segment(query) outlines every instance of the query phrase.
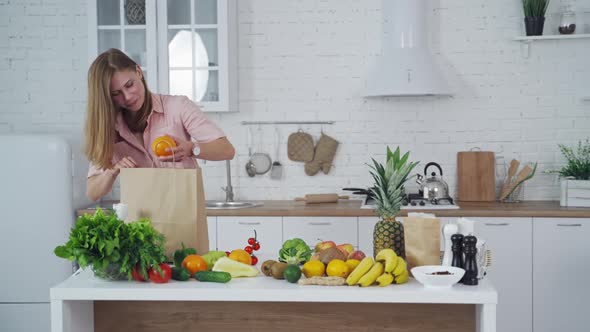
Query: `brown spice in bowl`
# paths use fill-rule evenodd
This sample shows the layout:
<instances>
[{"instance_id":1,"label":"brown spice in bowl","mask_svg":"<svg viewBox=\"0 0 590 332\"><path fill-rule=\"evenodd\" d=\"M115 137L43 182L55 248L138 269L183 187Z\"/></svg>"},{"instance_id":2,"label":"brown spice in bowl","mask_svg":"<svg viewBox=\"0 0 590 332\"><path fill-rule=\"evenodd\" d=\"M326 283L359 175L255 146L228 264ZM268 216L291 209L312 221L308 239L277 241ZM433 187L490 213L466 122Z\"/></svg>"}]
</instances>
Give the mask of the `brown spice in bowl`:
<instances>
[{"instance_id":1,"label":"brown spice in bowl","mask_svg":"<svg viewBox=\"0 0 590 332\"><path fill-rule=\"evenodd\" d=\"M437 272L427 273L430 275L453 275L453 273L451 273L448 271L439 271L441 272Z\"/></svg>"}]
</instances>

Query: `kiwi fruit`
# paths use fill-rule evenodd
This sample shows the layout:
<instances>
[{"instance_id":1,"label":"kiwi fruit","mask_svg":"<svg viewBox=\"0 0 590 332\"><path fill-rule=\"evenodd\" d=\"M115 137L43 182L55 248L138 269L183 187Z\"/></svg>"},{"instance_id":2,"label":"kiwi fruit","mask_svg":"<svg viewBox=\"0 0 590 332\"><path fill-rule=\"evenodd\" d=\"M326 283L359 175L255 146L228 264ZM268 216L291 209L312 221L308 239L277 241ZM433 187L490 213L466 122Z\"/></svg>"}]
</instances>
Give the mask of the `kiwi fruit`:
<instances>
[{"instance_id":1,"label":"kiwi fruit","mask_svg":"<svg viewBox=\"0 0 590 332\"><path fill-rule=\"evenodd\" d=\"M281 262L276 262L278 263L274 263L271 267L271 275L276 279L284 279L284 270L287 268L288 264Z\"/></svg>"},{"instance_id":2,"label":"kiwi fruit","mask_svg":"<svg viewBox=\"0 0 590 332\"><path fill-rule=\"evenodd\" d=\"M268 276L272 276L271 271L271 267L278 261L272 260L265 260L261 266L261 270L264 275Z\"/></svg>"}]
</instances>

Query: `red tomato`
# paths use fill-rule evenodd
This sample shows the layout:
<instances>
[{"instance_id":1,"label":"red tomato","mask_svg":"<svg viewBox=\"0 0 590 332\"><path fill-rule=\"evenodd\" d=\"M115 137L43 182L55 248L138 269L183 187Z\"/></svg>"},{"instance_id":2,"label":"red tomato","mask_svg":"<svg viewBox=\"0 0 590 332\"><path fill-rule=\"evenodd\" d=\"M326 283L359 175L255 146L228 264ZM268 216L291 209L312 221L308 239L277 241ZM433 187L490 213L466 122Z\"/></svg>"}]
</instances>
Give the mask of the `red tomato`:
<instances>
[{"instance_id":1,"label":"red tomato","mask_svg":"<svg viewBox=\"0 0 590 332\"><path fill-rule=\"evenodd\" d=\"M252 265L256 265L258 261L258 258L255 256L251 256L252 261L251 264Z\"/></svg>"},{"instance_id":2,"label":"red tomato","mask_svg":"<svg viewBox=\"0 0 590 332\"><path fill-rule=\"evenodd\" d=\"M253 246L253 249L257 251L258 250L260 249L260 245L257 241Z\"/></svg>"},{"instance_id":3,"label":"red tomato","mask_svg":"<svg viewBox=\"0 0 590 332\"><path fill-rule=\"evenodd\" d=\"M149 277L152 282L157 283L166 283L171 279L172 271L169 265L164 263L159 264L159 266L162 271L162 275L155 269L153 267L148 270Z\"/></svg>"},{"instance_id":4,"label":"red tomato","mask_svg":"<svg viewBox=\"0 0 590 332\"><path fill-rule=\"evenodd\" d=\"M140 267L138 263L133 269L132 272L132 279L136 281L145 282L146 280L142 275L140 272Z\"/></svg>"},{"instance_id":5,"label":"red tomato","mask_svg":"<svg viewBox=\"0 0 590 332\"><path fill-rule=\"evenodd\" d=\"M253 245L256 241L254 238L250 238L247 240L248 244Z\"/></svg>"},{"instance_id":6,"label":"red tomato","mask_svg":"<svg viewBox=\"0 0 590 332\"><path fill-rule=\"evenodd\" d=\"M243 249L249 254L251 254L253 250L253 248L249 246L247 246Z\"/></svg>"}]
</instances>

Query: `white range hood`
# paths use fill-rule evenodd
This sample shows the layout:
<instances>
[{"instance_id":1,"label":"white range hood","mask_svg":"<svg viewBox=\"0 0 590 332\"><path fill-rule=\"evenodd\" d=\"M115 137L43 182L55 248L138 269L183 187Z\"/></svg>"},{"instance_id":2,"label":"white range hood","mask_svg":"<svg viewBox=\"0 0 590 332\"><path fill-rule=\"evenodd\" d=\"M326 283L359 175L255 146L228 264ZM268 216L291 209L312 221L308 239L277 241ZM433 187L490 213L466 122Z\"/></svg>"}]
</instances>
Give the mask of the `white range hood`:
<instances>
[{"instance_id":1,"label":"white range hood","mask_svg":"<svg viewBox=\"0 0 590 332\"><path fill-rule=\"evenodd\" d=\"M451 95L451 91L446 81L442 76L435 62L428 46L427 21L428 11L427 0L383 0L382 10L384 23L383 22L382 43L383 53L369 73L367 80L367 86L366 97L404 96L422 96Z\"/></svg>"}]
</instances>

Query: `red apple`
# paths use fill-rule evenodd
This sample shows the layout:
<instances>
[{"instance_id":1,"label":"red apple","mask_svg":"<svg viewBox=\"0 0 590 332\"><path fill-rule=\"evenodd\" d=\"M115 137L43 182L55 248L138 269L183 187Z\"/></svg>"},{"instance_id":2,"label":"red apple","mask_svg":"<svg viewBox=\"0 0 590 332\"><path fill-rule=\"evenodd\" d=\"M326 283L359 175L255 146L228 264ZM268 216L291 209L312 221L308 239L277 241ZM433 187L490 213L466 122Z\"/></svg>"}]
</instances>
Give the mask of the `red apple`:
<instances>
[{"instance_id":1,"label":"red apple","mask_svg":"<svg viewBox=\"0 0 590 332\"><path fill-rule=\"evenodd\" d=\"M342 252L347 256L351 254L354 250L354 248L351 244L347 243L345 243L337 246L337 250L338 249Z\"/></svg>"},{"instance_id":2,"label":"red apple","mask_svg":"<svg viewBox=\"0 0 590 332\"><path fill-rule=\"evenodd\" d=\"M366 257L365 253L360 250L356 250L349 254L347 258L350 259L355 259L360 261Z\"/></svg>"},{"instance_id":3,"label":"red apple","mask_svg":"<svg viewBox=\"0 0 590 332\"><path fill-rule=\"evenodd\" d=\"M315 249L314 251L317 252L333 247L337 247L336 246L335 242L331 241L321 241L316 244Z\"/></svg>"}]
</instances>

